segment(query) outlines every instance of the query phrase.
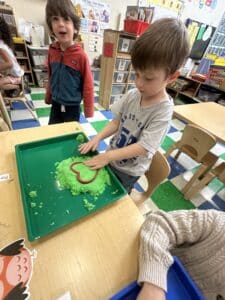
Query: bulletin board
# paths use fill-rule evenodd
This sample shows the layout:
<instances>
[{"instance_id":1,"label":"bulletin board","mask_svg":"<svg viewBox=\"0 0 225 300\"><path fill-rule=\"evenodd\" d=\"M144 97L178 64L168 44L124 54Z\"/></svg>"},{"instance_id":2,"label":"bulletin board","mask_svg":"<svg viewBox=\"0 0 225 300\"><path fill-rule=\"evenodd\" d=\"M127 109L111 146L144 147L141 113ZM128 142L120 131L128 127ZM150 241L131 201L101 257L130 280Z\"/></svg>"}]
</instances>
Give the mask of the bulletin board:
<instances>
[{"instance_id":1,"label":"bulletin board","mask_svg":"<svg viewBox=\"0 0 225 300\"><path fill-rule=\"evenodd\" d=\"M73 3L76 9L78 9L79 14L81 21L81 26L80 31L84 41L85 50L86 50L91 58L101 53L102 49L103 37L103 30L109 28L110 16L110 5L101 1L91 0L72 0Z\"/></svg>"},{"instance_id":2,"label":"bulletin board","mask_svg":"<svg viewBox=\"0 0 225 300\"><path fill-rule=\"evenodd\" d=\"M139 6L148 6L150 5L154 7L155 8L154 12L154 16L152 21L154 21L157 19L165 17L178 17L180 14L182 10L184 1L180 0L139 0L138 3Z\"/></svg>"}]
</instances>

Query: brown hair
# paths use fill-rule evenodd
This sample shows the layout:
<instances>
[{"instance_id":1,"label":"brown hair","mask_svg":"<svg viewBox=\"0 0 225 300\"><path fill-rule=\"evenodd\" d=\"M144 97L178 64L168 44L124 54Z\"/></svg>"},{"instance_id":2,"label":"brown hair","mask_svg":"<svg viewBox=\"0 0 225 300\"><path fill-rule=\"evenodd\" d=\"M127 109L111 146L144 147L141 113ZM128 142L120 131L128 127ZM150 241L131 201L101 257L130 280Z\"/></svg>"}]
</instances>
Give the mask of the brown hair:
<instances>
[{"instance_id":1,"label":"brown hair","mask_svg":"<svg viewBox=\"0 0 225 300\"><path fill-rule=\"evenodd\" d=\"M141 70L141 71L152 68L161 68L165 69L167 76L172 74L180 68L185 61L189 54L189 40L187 31L185 26L182 21L174 18L163 18L156 21L151 25L150 25L149 29L140 36L135 43L131 54L131 58L134 69Z\"/></svg>"},{"instance_id":2,"label":"brown hair","mask_svg":"<svg viewBox=\"0 0 225 300\"><path fill-rule=\"evenodd\" d=\"M46 22L51 33L53 33L52 26L52 22L51 20L53 16L60 16L66 19L70 18L72 20L74 27L78 32L80 28L80 19L75 13L75 9L71 1L72 0L49 0L47 1L46 10ZM74 34L74 39L76 38L78 34Z\"/></svg>"}]
</instances>

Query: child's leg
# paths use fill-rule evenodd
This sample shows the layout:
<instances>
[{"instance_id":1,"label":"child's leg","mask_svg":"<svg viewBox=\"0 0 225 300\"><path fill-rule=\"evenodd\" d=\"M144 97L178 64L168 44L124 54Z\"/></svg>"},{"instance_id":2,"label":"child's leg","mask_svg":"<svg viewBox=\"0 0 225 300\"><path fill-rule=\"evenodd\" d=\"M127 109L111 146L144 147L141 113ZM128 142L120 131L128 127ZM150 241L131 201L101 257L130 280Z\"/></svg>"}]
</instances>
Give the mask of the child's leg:
<instances>
[{"instance_id":1,"label":"child's leg","mask_svg":"<svg viewBox=\"0 0 225 300\"><path fill-rule=\"evenodd\" d=\"M57 102L52 101L52 105L50 114L49 123L48 122L49 126L51 124L62 123L64 122L61 110L61 104L55 103Z\"/></svg>"},{"instance_id":2,"label":"child's leg","mask_svg":"<svg viewBox=\"0 0 225 300\"><path fill-rule=\"evenodd\" d=\"M63 114L64 122L68 122L75 121L79 122L80 116L80 105L76 105L72 106L65 106L65 112L61 114Z\"/></svg>"},{"instance_id":3,"label":"child's leg","mask_svg":"<svg viewBox=\"0 0 225 300\"><path fill-rule=\"evenodd\" d=\"M130 194L132 189L134 185L140 177L141 176L134 176L126 174L118 170L111 166L110 167L114 173L123 185L126 190L127 190L128 194Z\"/></svg>"}]
</instances>

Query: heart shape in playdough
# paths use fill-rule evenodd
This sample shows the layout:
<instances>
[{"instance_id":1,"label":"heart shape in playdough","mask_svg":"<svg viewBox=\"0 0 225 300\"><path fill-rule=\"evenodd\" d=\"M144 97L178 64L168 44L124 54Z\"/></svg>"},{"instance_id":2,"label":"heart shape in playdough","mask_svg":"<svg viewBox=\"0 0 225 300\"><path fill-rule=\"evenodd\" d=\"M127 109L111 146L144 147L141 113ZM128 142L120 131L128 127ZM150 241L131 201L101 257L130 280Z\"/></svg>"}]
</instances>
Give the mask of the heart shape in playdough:
<instances>
[{"instance_id":1,"label":"heart shape in playdough","mask_svg":"<svg viewBox=\"0 0 225 300\"><path fill-rule=\"evenodd\" d=\"M74 174L75 172L78 181L83 184L87 184L93 182L97 176L99 170L90 170L93 171L95 173L93 177L94 178L88 179L90 180L85 180L81 178L81 176L80 171L74 166L81 164L86 165L82 162L75 162L70 165L70 169ZM87 171L89 169L90 171L89 167L85 166L87 167Z\"/></svg>"}]
</instances>

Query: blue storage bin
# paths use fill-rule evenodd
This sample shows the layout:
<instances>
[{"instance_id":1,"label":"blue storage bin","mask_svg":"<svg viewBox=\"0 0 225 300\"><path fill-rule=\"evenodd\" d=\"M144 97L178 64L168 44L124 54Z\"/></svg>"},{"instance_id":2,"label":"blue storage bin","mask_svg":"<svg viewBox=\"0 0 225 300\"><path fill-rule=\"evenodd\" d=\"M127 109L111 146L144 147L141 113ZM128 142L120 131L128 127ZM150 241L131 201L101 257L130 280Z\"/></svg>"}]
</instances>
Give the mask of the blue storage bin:
<instances>
[{"instance_id":1,"label":"blue storage bin","mask_svg":"<svg viewBox=\"0 0 225 300\"><path fill-rule=\"evenodd\" d=\"M167 278L168 282L168 291L166 295L166 300L205 300L201 292L198 288L177 257L174 257L174 262L169 270ZM110 298L110 300L136 300L137 296L140 291L140 287L135 281L129 285Z\"/></svg>"}]
</instances>

